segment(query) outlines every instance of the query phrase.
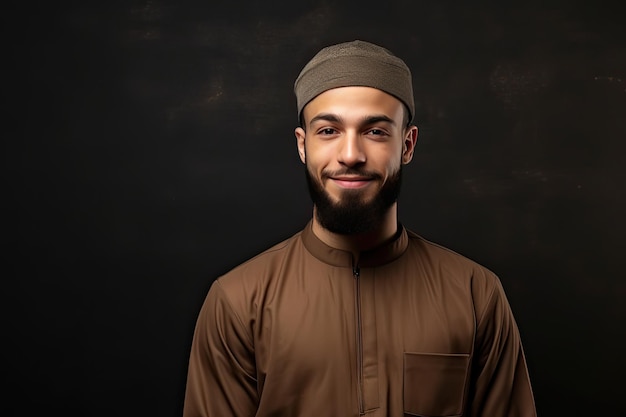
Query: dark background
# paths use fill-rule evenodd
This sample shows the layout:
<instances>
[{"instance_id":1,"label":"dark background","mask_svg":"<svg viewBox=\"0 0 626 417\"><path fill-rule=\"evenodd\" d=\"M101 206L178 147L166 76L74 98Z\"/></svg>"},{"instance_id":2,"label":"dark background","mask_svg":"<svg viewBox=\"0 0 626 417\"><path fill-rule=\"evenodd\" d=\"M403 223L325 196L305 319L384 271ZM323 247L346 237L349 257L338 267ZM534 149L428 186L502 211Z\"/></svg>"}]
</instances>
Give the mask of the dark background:
<instances>
[{"instance_id":1,"label":"dark background","mask_svg":"<svg viewBox=\"0 0 626 417\"><path fill-rule=\"evenodd\" d=\"M180 416L188 355L196 315L213 278L301 228L312 213L295 144L296 109L291 86L301 67L324 45L361 38L390 48L413 69L420 134L414 161L407 170L399 207L402 221L413 230L484 264L500 275L520 327L540 416L617 415L624 412L626 292L624 277L626 109L626 30L620 2L492 2L397 1L339 3L322 0L289 3L146 0L121 2L29 3L4 7L3 134L5 177L5 266L3 298L4 392L0 413L6 416L35 416L56 412L80 416Z\"/></svg>"}]
</instances>

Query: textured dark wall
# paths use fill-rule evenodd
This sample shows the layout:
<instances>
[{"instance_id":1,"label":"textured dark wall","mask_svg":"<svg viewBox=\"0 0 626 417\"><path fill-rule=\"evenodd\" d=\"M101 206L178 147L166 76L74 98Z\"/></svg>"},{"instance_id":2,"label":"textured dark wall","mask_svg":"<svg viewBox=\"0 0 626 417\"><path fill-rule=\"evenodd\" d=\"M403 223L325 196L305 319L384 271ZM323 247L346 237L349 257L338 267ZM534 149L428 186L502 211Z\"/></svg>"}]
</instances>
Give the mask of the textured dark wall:
<instances>
[{"instance_id":1,"label":"textured dark wall","mask_svg":"<svg viewBox=\"0 0 626 417\"><path fill-rule=\"evenodd\" d=\"M180 416L188 353L196 315L212 279L250 256L297 231L308 220L311 210L293 135L296 119L292 84L300 68L322 45L357 38L385 45L413 67L420 132L414 163L408 167L399 209L403 222L423 236L471 257L499 273L521 330L540 416L618 415L624 408L626 285L624 269L626 113L626 30L620 5L528 2L496 3L391 0L342 6L323 0L272 6L260 1L210 3L149 0L68 5L27 3L21 10L5 9L5 63L4 160L7 197L4 201L8 263L3 319L9 389L0 409L3 415L39 415L53 411L82 416Z\"/></svg>"}]
</instances>

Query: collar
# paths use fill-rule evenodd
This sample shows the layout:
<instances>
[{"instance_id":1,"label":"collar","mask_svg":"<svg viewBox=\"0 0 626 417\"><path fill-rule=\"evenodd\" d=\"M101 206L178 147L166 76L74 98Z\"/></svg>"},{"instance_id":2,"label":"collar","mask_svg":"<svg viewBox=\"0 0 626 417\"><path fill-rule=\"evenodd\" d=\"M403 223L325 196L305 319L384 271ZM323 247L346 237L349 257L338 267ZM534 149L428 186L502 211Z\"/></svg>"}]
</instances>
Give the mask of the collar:
<instances>
[{"instance_id":1,"label":"collar","mask_svg":"<svg viewBox=\"0 0 626 417\"><path fill-rule=\"evenodd\" d=\"M301 237L305 248L315 257L323 262L334 266L343 267L370 267L379 266L393 261L401 256L405 251L408 246L408 235L406 230L399 222L397 232L389 241L371 250L365 251L360 253L357 259L354 260L351 252L334 248L321 241L312 231L312 220L310 220L302 232Z\"/></svg>"}]
</instances>

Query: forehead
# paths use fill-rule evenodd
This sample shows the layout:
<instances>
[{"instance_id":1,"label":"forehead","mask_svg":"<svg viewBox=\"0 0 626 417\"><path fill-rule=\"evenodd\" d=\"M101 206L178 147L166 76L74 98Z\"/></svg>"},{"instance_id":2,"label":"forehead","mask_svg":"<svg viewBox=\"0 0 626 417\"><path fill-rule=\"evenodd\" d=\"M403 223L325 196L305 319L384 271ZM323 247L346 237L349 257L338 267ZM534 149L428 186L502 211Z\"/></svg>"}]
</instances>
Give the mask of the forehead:
<instances>
[{"instance_id":1,"label":"forehead","mask_svg":"<svg viewBox=\"0 0 626 417\"><path fill-rule=\"evenodd\" d=\"M399 99L381 90L371 87L351 86L330 89L318 95L305 106L303 110L303 115L306 120L310 120L317 115L323 113L333 114L344 120L361 119L365 117L376 116L385 116L396 121L399 125L402 120L404 113L404 105Z\"/></svg>"}]
</instances>

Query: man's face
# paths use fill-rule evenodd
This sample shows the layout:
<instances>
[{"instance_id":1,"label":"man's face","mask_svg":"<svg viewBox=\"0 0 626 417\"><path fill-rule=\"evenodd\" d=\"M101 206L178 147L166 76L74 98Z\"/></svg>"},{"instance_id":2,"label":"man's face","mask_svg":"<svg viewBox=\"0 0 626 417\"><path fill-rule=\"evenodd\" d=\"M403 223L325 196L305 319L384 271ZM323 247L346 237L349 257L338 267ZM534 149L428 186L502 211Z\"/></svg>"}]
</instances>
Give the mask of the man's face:
<instances>
[{"instance_id":1,"label":"man's face","mask_svg":"<svg viewBox=\"0 0 626 417\"><path fill-rule=\"evenodd\" d=\"M343 87L326 91L307 104L303 112L306 133L302 128L295 129L300 157L306 165L306 173L310 193L315 206L317 219L324 228L339 234L354 234L370 231L382 222L384 216L395 203L399 192L401 179L401 166L411 160L417 135L417 127L406 128L404 121L404 107L401 101L386 93L370 87Z\"/></svg>"}]
</instances>

